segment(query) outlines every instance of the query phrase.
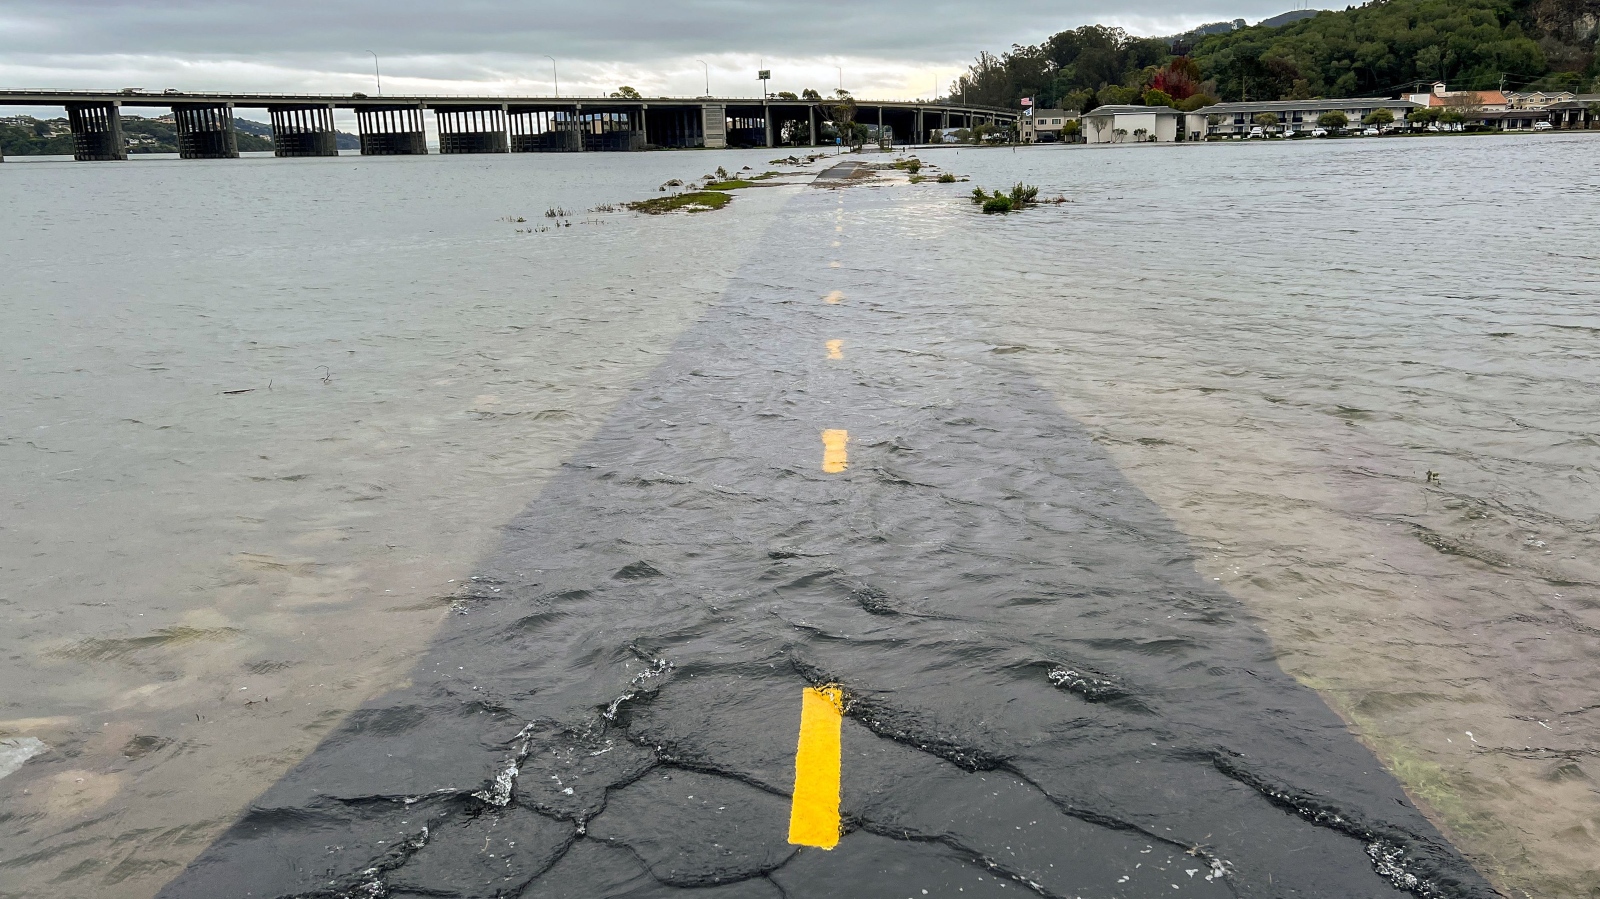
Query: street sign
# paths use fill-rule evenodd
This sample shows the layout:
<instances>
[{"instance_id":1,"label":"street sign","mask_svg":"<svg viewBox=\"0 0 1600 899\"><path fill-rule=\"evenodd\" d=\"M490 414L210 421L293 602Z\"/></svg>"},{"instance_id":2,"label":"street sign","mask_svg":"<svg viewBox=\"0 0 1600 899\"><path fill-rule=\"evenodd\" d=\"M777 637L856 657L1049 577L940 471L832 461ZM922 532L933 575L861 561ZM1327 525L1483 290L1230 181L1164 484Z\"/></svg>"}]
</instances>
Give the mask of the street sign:
<instances>
[{"instance_id":1,"label":"street sign","mask_svg":"<svg viewBox=\"0 0 1600 899\"><path fill-rule=\"evenodd\" d=\"M770 79L770 70L762 69L758 71L758 80L762 80L764 81Z\"/></svg>"}]
</instances>

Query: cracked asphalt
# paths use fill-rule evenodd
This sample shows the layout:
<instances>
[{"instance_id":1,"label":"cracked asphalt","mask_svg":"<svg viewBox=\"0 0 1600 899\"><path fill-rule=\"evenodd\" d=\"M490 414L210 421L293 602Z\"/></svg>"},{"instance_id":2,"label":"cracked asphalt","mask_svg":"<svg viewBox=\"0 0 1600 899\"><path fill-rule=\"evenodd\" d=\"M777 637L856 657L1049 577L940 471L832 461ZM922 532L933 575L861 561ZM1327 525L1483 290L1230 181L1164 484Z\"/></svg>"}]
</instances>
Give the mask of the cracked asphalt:
<instances>
[{"instance_id":1,"label":"cracked asphalt","mask_svg":"<svg viewBox=\"0 0 1600 899\"><path fill-rule=\"evenodd\" d=\"M409 684L357 711L162 892L167 899L237 897L914 897L1384 896L1487 897L1495 895L1317 695L1280 671L1270 643L1231 596L1195 573L1192 546L1005 350L984 342L963 299L940 289L952 247L905 210L893 187L851 177L846 166L797 193L724 296L515 521L418 664ZM787 842L802 690L827 683L844 689L839 844L831 852Z\"/></svg>"}]
</instances>

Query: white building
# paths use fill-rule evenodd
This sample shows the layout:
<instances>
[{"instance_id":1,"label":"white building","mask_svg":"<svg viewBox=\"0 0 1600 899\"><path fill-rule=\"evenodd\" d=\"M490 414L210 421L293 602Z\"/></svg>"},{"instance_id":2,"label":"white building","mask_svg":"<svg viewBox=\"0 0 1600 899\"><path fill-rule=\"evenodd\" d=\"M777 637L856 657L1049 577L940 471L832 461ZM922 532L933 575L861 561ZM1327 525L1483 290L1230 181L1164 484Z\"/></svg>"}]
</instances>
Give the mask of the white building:
<instances>
[{"instance_id":1,"label":"white building","mask_svg":"<svg viewBox=\"0 0 1600 899\"><path fill-rule=\"evenodd\" d=\"M1198 113L1189 113L1163 106L1108 105L1099 107L1081 116L1082 133L1086 142L1092 144L1150 142L1160 143L1199 140L1204 138L1206 131L1206 117Z\"/></svg>"},{"instance_id":2,"label":"white building","mask_svg":"<svg viewBox=\"0 0 1600 899\"><path fill-rule=\"evenodd\" d=\"M1404 127L1407 113L1421 105L1406 99L1348 98L1334 99L1239 102L1221 103L1197 111L1210 124L1208 133L1227 137L1246 136L1256 126L1255 117L1268 113L1276 116L1279 124L1266 132L1286 135L1298 132L1308 132L1317 127L1318 119L1324 114L1335 111L1344 113L1350 127L1360 127L1363 119L1378 108L1389 110L1397 127Z\"/></svg>"}]
</instances>

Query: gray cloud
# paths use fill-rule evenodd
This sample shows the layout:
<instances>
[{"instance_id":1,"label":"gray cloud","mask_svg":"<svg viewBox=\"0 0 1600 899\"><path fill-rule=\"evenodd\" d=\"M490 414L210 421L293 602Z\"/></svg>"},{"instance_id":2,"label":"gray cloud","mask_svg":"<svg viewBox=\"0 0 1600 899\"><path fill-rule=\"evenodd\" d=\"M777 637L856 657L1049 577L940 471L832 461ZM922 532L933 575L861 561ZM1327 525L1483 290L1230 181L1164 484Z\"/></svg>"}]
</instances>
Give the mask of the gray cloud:
<instances>
[{"instance_id":1,"label":"gray cloud","mask_svg":"<svg viewBox=\"0 0 1600 899\"><path fill-rule=\"evenodd\" d=\"M1133 7L1089 0L1002 0L998 2L846 2L834 0L788 5L750 0L572 0L560 3L477 0L442 5L415 0L158 2L147 0L0 0L0 78L6 86L110 86L106 81L185 87L346 90L370 71L369 48L386 59L386 80L411 80L416 88L474 84L530 90L545 80L546 53L561 60L574 89L643 81L662 91L686 91L702 58L722 79L744 81L758 58L785 67L796 77L827 86L832 65L845 64L878 93L919 94L929 72L962 65L980 50L997 51L1084 23L1101 21L1146 33L1241 15L1253 20L1281 11L1291 4L1261 0L1192 4L1155 0Z\"/></svg>"}]
</instances>

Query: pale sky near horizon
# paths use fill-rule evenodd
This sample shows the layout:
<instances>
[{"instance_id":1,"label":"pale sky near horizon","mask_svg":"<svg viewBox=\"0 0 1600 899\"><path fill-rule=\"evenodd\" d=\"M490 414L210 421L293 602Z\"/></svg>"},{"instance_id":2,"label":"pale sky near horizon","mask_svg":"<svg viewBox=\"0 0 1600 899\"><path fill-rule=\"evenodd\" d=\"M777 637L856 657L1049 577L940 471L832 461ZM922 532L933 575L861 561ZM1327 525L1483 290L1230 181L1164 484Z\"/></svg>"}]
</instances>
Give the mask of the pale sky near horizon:
<instances>
[{"instance_id":1,"label":"pale sky near horizon","mask_svg":"<svg viewBox=\"0 0 1600 899\"><path fill-rule=\"evenodd\" d=\"M554 88L550 56L555 57L562 95L598 95L627 83L649 96L694 96L709 90L719 96L759 96L758 66L773 70L772 91L845 86L861 98L912 99L942 91L981 50L1000 53L1015 43L1034 43L1060 30L1098 21L1144 35L1173 34L1204 22L1245 18L1252 23L1300 5L1292 0L1144 0L1130 4L1088 0L991 0L987 2L841 2L833 0L787 5L742 0L526 2L471 0L450 4L402 0L216 0L0 0L0 88L123 88L347 93L374 89L373 59L368 50L379 54L385 93L548 95Z\"/></svg>"}]
</instances>

